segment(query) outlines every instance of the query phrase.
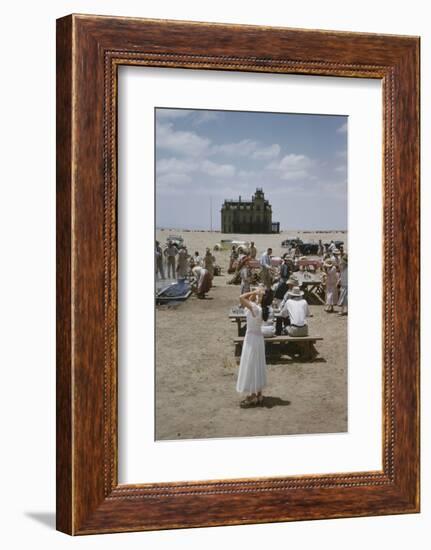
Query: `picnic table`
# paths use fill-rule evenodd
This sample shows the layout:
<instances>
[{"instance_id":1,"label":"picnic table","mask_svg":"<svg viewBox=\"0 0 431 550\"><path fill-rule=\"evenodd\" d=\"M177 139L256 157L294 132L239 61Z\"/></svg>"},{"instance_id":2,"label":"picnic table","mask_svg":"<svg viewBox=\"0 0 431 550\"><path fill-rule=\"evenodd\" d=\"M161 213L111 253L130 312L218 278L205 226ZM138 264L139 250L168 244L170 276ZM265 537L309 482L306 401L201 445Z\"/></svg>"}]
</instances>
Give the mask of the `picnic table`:
<instances>
[{"instance_id":1,"label":"picnic table","mask_svg":"<svg viewBox=\"0 0 431 550\"><path fill-rule=\"evenodd\" d=\"M318 353L313 344L324 339L319 336L304 336L298 337L286 335L274 335L266 338L265 336L264 340L269 352L279 352L285 349L289 355L298 355L301 360L306 361L310 361L314 359ZM230 320L237 323L238 336L234 339L235 351L235 355L240 357L246 329L246 314L244 309L240 307L235 307L230 310L229 317ZM280 312L276 310L273 314L275 320L280 316Z\"/></svg>"},{"instance_id":2,"label":"picnic table","mask_svg":"<svg viewBox=\"0 0 431 550\"><path fill-rule=\"evenodd\" d=\"M298 285L304 292L304 297L308 303L312 303L325 304L325 296L321 273L312 273L304 271L297 271L290 275L298 280Z\"/></svg>"},{"instance_id":3,"label":"picnic table","mask_svg":"<svg viewBox=\"0 0 431 550\"><path fill-rule=\"evenodd\" d=\"M228 317L231 321L236 322L237 326L238 336L239 337L245 334L246 320L246 314L244 309L240 307L236 307L231 309ZM280 312L273 312L274 318L280 317Z\"/></svg>"},{"instance_id":4,"label":"picnic table","mask_svg":"<svg viewBox=\"0 0 431 550\"><path fill-rule=\"evenodd\" d=\"M293 356L297 355L301 361L312 361L318 354L317 350L313 347L316 341L322 341L324 337L316 336L307 336L297 337L286 335L275 335L271 337L265 337L264 340L266 347L270 354L279 353L284 350L289 355ZM234 337L235 351L235 356L239 357L241 354L244 337Z\"/></svg>"},{"instance_id":5,"label":"picnic table","mask_svg":"<svg viewBox=\"0 0 431 550\"><path fill-rule=\"evenodd\" d=\"M240 336L245 333L246 319L246 314L244 309L240 307L236 307L231 309L228 317L231 321L236 322L237 326L238 336Z\"/></svg>"}]
</instances>

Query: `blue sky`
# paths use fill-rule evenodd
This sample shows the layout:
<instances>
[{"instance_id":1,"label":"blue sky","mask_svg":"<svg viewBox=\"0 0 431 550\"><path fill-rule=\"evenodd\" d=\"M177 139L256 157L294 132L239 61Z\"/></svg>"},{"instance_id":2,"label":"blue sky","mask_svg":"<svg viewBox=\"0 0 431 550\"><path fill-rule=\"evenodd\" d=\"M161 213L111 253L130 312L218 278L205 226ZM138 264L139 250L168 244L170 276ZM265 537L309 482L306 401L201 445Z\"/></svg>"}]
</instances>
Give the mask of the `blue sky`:
<instances>
[{"instance_id":1,"label":"blue sky","mask_svg":"<svg viewBox=\"0 0 431 550\"><path fill-rule=\"evenodd\" d=\"M156 108L156 226L183 229L210 229L210 203L212 207L213 229L220 230L220 209L225 198L236 198L241 194L242 200L249 200L257 187L262 187L273 208L273 221L279 221L282 229L314 230L347 229L347 116L226 111L217 111Z\"/></svg>"}]
</instances>

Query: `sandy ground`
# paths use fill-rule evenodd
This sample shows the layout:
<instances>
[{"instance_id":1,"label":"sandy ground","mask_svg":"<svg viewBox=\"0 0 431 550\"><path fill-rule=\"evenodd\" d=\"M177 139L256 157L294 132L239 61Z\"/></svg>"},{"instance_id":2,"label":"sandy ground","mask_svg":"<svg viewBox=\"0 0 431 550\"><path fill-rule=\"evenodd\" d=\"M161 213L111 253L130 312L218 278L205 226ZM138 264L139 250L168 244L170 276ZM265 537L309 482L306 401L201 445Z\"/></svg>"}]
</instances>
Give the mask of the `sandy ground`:
<instances>
[{"instance_id":1,"label":"sandy ground","mask_svg":"<svg viewBox=\"0 0 431 550\"><path fill-rule=\"evenodd\" d=\"M274 360L268 359L267 386L264 391L266 406L250 409L240 409L239 404L241 397L235 390L238 367L234 354L233 338L237 335L237 327L227 319L230 308L238 304L239 286L226 285L231 276L226 273L229 251L215 252L217 262L222 266L222 276L214 278L214 286L204 301L193 296L180 306L156 306L156 439L179 439L347 432L347 318L325 313L322 306L311 306L313 317L309 320L310 334L324 337L323 342L317 342L318 359L311 363L295 361L286 356ZM279 235L250 235L232 236L218 233L202 232L164 231L157 231L157 238L164 243L168 234L182 234L190 252L197 250L203 255L206 246L212 247L222 239L234 237L240 240L254 240L259 252L271 245L276 256L282 252L280 244L283 239L298 236L304 240L343 240L347 243L347 235L342 233L314 233L286 232Z\"/></svg>"}]
</instances>

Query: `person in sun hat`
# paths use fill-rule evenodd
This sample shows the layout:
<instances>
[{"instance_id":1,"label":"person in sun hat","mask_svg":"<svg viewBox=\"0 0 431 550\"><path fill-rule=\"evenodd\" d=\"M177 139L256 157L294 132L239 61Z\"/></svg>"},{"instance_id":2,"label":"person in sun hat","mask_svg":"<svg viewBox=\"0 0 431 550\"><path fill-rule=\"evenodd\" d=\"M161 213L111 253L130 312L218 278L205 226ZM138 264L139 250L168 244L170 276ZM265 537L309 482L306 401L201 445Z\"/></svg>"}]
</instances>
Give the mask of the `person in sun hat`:
<instances>
[{"instance_id":1,"label":"person in sun hat","mask_svg":"<svg viewBox=\"0 0 431 550\"><path fill-rule=\"evenodd\" d=\"M268 248L262 255L260 259L261 273L261 280L266 288L271 288L272 282L272 271L271 266L272 248Z\"/></svg>"},{"instance_id":2,"label":"person in sun hat","mask_svg":"<svg viewBox=\"0 0 431 550\"><path fill-rule=\"evenodd\" d=\"M338 291L337 284L338 286L339 277L335 263L332 259L327 259L323 265L325 273L325 284L326 294L325 307L325 311L329 313L334 311L334 305L336 305L338 301Z\"/></svg>"},{"instance_id":3,"label":"person in sun hat","mask_svg":"<svg viewBox=\"0 0 431 550\"><path fill-rule=\"evenodd\" d=\"M282 317L288 317L290 322L285 330L289 336L308 336L308 329L307 318L311 316L308 304L304 298L304 292L300 290L299 286L295 286L287 292L287 298L281 311Z\"/></svg>"},{"instance_id":4,"label":"person in sun hat","mask_svg":"<svg viewBox=\"0 0 431 550\"><path fill-rule=\"evenodd\" d=\"M164 255L166 256L167 262L167 266L168 278L176 278L176 257L178 253L178 249L172 241L168 239L167 245L164 251Z\"/></svg>"}]
</instances>

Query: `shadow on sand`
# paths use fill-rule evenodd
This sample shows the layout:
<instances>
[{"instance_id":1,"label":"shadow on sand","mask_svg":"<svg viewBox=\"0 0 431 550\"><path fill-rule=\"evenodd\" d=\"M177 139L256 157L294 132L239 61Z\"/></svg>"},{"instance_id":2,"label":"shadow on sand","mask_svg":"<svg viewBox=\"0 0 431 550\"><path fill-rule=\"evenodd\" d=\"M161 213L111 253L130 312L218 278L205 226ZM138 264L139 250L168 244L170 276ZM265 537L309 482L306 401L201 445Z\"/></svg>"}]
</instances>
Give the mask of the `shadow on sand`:
<instances>
[{"instance_id":1,"label":"shadow on sand","mask_svg":"<svg viewBox=\"0 0 431 550\"><path fill-rule=\"evenodd\" d=\"M298 357L274 356L269 356L267 360L268 365L276 365L283 364L287 365L305 363L313 364L316 363L327 363L327 360L321 357L319 357L312 359L302 359Z\"/></svg>"},{"instance_id":2,"label":"shadow on sand","mask_svg":"<svg viewBox=\"0 0 431 550\"><path fill-rule=\"evenodd\" d=\"M278 397L270 396L264 396L262 405L261 406L265 408L270 408L268 409L278 406L288 406L292 403L288 400L284 400Z\"/></svg>"}]
</instances>

